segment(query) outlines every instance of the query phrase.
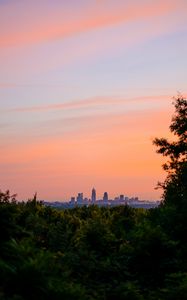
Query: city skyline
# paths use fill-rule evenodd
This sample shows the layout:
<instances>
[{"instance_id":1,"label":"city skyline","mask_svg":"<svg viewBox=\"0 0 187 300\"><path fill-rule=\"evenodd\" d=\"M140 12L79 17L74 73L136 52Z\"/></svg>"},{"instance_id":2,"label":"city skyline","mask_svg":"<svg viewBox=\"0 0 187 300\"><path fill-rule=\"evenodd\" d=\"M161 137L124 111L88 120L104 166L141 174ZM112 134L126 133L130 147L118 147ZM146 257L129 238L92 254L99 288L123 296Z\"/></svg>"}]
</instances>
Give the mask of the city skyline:
<instances>
[{"instance_id":1,"label":"city skyline","mask_svg":"<svg viewBox=\"0 0 187 300\"><path fill-rule=\"evenodd\" d=\"M162 182L166 176L161 166L164 160L157 154L152 142L155 137L170 137L169 126L173 112L172 97L177 95L178 91L187 96L186 80L187 76L187 24L186 20L187 0L150 1L146 0L81 0L59 1L39 0L27 1L23 0L11 1L0 0L0 157L0 187L2 191L9 190L18 194L18 199L29 199L36 191L40 199L53 200L68 199L79 191L83 191L88 196L93 185L97 187L97 197L101 197L106 190L112 199L117 194L137 195L142 199L159 200L162 190L155 190L158 181Z\"/></svg>"},{"instance_id":2,"label":"city skyline","mask_svg":"<svg viewBox=\"0 0 187 300\"><path fill-rule=\"evenodd\" d=\"M95 188L92 188L90 197L85 196L83 192L78 192L76 197L72 195L71 199L64 201L65 200L57 201L46 201L45 199L41 200L44 205L52 207L59 209L70 209L78 207L86 206L87 207L94 205L101 207L109 207L122 206L127 205L136 208L140 208L149 209L154 208L159 206L160 202L160 200L154 201L139 199L139 197L128 197L127 195L121 194L116 197L112 199L108 194L108 192L104 192L102 198L98 198L97 196L97 192Z\"/></svg>"},{"instance_id":3,"label":"city skyline","mask_svg":"<svg viewBox=\"0 0 187 300\"><path fill-rule=\"evenodd\" d=\"M111 197L111 195L106 191L104 191L101 195L100 193L98 197L97 195L98 195L97 191L95 187L93 187L90 191L89 195L85 193L81 191L82 192L78 192L74 195L70 195L72 196L68 199L64 199L62 195L61 201L67 201L76 202L80 202L85 200L90 202L92 204L96 203L97 201L101 201L101 200L105 201L112 200L118 200L116 199L122 200L133 199L138 201L139 199L138 195L130 195L130 196L124 193L123 194L119 193L117 193ZM150 201L152 199L140 199L142 200L146 200ZM53 199L54 201L56 200L54 199ZM158 202L158 199L157 200Z\"/></svg>"}]
</instances>

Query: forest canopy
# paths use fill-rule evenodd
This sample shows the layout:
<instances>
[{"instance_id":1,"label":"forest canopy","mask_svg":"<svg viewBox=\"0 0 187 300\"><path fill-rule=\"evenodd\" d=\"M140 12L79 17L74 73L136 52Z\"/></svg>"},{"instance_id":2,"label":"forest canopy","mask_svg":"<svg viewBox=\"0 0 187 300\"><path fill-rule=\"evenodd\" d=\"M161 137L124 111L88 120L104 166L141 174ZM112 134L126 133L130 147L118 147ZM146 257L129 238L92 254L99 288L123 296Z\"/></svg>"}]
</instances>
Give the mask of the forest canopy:
<instances>
[{"instance_id":1,"label":"forest canopy","mask_svg":"<svg viewBox=\"0 0 187 300\"><path fill-rule=\"evenodd\" d=\"M148 210L132 208L128 206L109 207L99 207L94 205L74 208L60 211L46 206L35 197L25 203L16 201L16 195L11 195L10 191L0 192L0 300L20 300L71 299L90 300L99 299L110 300L117 299L140 300L174 300L187 299L187 241L186 237L187 227L187 100L180 96L174 100L175 111L170 126L170 130L176 137L175 141L169 141L164 138L155 138L154 143L157 147L157 151L168 159L164 167L167 173L166 181L159 185L163 188L162 205L157 208Z\"/></svg>"}]
</instances>

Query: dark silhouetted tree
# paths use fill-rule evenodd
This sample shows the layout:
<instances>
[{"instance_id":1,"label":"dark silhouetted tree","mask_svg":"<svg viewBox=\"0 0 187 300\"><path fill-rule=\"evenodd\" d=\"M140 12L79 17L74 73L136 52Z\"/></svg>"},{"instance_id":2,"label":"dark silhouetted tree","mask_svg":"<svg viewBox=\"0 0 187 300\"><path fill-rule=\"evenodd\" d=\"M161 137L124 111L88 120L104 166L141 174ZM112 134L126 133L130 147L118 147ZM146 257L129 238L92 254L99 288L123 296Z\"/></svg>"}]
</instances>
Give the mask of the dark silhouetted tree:
<instances>
[{"instance_id":1,"label":"dark silhouetted tree","mask_svg":"<svg viewBox=\"0 0 187 300\"><path fill-rule=\"evenodd\" d=\"M178 97L174 99L175 113L172 118L171 123L169 127L170 131L175 135L174 141L170 141L165 138L155 138L153 142L158 148L157 152L169 158L167 162L163 164L163 168L168 174L164 183L158 183L164 190L163 197L164 203L178 205L185 204L187 199L187 99L179 95Z\"/></svg>"}]
</instances>

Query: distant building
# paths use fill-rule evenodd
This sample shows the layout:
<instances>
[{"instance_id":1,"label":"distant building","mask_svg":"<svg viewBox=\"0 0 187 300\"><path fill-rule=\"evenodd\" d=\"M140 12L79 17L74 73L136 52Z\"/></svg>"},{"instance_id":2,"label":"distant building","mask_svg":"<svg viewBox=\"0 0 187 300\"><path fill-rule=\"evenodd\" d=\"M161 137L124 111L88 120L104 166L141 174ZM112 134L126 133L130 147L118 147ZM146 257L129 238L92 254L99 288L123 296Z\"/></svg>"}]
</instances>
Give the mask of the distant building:
<instances>
[{"instance_id":1,"label":"distant building","mask_svg":"<svg viewBox=\"0 0 187 300\"><path fill-rule=\"evenodd\" d=\"M114 201L118 202L119 201L119 197L115 197L114 200Z\"/></svg>"},{"instance_id":2,"label":"distant building","mask_svg":"<svg viewBox=\"0 0 187 300\"><path fill-rule=\"evenodd\" d=\"M106 192L104 192L103 201L108 201L108 193Z\"/></svg>"},{"instance_id":3,"label":"distant building","mask_svg":"<svg viewBox=\"0 0 187 300\"><path fill-rule=\"evenodd\" d=\"M71 197L70 203L73 204L75 204L75 197Z\"/></svg>"},{"instance_id":4,"label":"distant building","mask_svg":"<svg viewBox=\"0 0 187 300\"><path fill-rule=\"evenodd\" d=\"M86 196L86 198L84 198L83 202L85 203L83 204L87 204L85 205L89 204L89 200Z\"/></svg>"},{"instance_id":5,"label":"distant building","mask_svg":"<svg viewBox=\"0 0 187 300\"><path fill-rule=\"evenodd\" d=\"M82 204L83 202L83 193L78 193L77 200L77 204Z\"/></svg>"},{"instance_id":6,"label":"distant building","mask_svg":"<svg viewBox=\"0 0 187 300\"><path fill-rule=\"evenodd\" d=\"M120 201L124 201L124 195L120 195Z\"/></svg>"},{"instance_id":7,"label":"distant building","mask_svg":"<svg viewBox=\"0 0 187 300\"><path fill-rule=\"evenodd\" d=\"M96 202L96 191L94 187L92 190L91 198L91 202L94 203Z\"/></svg>"}]
</instances>

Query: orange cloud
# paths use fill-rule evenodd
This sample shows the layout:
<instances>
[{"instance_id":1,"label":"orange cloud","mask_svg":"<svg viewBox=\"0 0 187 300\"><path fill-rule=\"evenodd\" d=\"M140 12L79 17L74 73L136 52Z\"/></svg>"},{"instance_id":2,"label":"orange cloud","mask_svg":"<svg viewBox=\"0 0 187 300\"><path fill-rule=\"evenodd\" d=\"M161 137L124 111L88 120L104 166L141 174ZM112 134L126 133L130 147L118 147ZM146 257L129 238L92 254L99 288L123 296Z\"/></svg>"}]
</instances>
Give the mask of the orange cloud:
<instances>
[{"instance_id":1,"label":"orange cloud","mask_svg":"<svg viewBox=\"0 0 187 300\"><path fill-rule=\"evenodd\" d=\"M119 191L133 196L137 191L141 197L147 193L155 199L158 197L158 192L153 191L158 179L162 178L161 163L161 158L155 153L151 141L152 136L163 134L166 129L166 121L167 111L152 112L146 114L132 115L108 116L97 118L93 118L79 131L71 133L68 138L63 136L57 136L43 137L37 141L30 140L30 137L13 147L5 148L0 150L0 154L2 159L0 181L7 184L9 188L14 187L20 196L27 197L30 191L32 195L37 189L41 198L50 199L54 199L55 193L68 199L71 195L81 190L88 192L93 183L97 188L100 195L106 190L112 195Z\"/></svg>"},{"instance_id":2,"label":"orange cloud","mask_svg":"<svg viewBox=\"0 0 187 300\"><path fill-rule=\"evenodd\" d=\"M117 115L113 115L88 118L80 118L78 122L82 122L82 127L77 128L77 124L75 122L75 128L72 132L68 132L65 136L60 134L54 134L54 129L51 136L45 137L45 133L38 139L31 139L27 131L28 138L25 138L17 144L14 142L14 147L7 147L1 148L0 153L4 164L24 164L37 167L41 166L40 172L43 172L41 168L47 169L56 168L57 174L60 170L68 173L70 172L75 173L79 172L97 174L103 175L107 170L107 177L113 169L113 173L122 176L125 167L131 176L136 168L136 174L142 173L146 170L150 170L153 165L155 165L153 152L153 147L150 140L156 135L163 135L167 134L169 121L168 112L165 108L165 110L143 112L138 114L134 113ZM144 166L144 161L149 161L148 166Z\"/></svg>"},{"instance_id":3,"label":"orange cloud","mask_svg":"<svg viewBox=\"0 0 187 300\"><path fill-rule=\"evenodd\" d=\"M147 5L138 4L133 6L122 4L110 9L110 5L103 5L99 11L97 6L91 6L76 12L76 17L73 11L64 13L62 8L41 14L37 12L37 7L38 3L34 3L32 6L24 4L18 11L18 7L16 3L12 5L7 5L1 8L0 17L1 15L0 46L5 46L18 45L46 41L52 39L60 39L80 33L105 27L133 21L142 20L167 13L175 9L176 5L175 1L157 1L156 3ZM17 16L7 20L4 16L12 14L14 16L13 11L17 11ZM45 5L41 6L41 1L39 8L45 10ZM69 21L67 17L67 13L69 17Z\"/></svg>"}]
</instances>

